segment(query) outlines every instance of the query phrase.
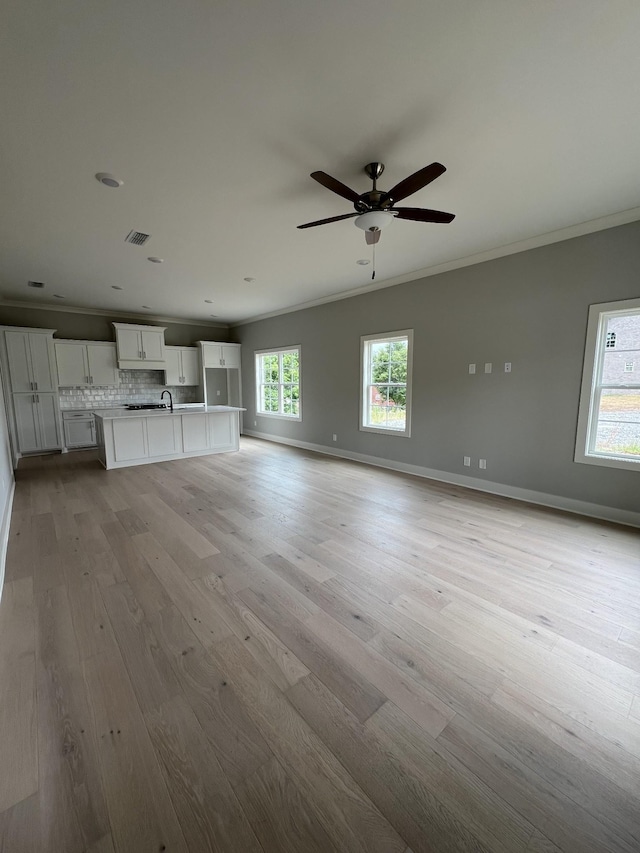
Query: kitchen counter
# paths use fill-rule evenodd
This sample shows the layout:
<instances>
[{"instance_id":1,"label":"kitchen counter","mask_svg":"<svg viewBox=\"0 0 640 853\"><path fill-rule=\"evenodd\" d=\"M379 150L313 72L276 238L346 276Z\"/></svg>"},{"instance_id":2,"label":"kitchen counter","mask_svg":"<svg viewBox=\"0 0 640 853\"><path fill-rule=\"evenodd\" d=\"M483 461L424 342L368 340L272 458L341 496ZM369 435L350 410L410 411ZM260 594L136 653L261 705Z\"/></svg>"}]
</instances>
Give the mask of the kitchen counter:
<instances>
[{"instance_id":1,"label":"kitchen counter","mask_svg":"<svg viewBox=\"0 0 640 853\"><path fill-rule=\"evenodd\" d=\"M131 410L124 408L98 409L93 410L96 417L109 420L136 417L179 416L199 414L227 412L234 412L247 411L243 408L233 407L224 405L214 406L203 406L186 405L183 407L175 405L173 413L168 407L165 409L139 409Z\"/></svg>"},{"instance_id":2,"label":"kitchen counter","mask_svg":"<svg viewBox=\"0 0 640 853\"><path fill-rule=\"evenodd\" d=\"M238 450L240 429L239 413L245 409L228 406L191 406L185 408L140 410L112 409L95 410L99 458L106 469L119 468L150 463Z\"/></svg>"}]
</instances>

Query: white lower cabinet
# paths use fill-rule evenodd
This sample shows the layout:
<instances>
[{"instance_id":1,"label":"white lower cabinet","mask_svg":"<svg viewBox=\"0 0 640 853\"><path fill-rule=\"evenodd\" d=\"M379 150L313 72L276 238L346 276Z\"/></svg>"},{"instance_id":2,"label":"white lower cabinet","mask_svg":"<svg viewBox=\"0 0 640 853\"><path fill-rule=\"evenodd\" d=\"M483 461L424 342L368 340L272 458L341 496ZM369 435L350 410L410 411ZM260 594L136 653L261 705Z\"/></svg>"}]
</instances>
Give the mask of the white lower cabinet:
<instances>
[{"instance_id":1,"label":"white lower cabinet","mask_svg":"<svg viewBox=\"0 0 640 853\"><path fill-rule=\"evenodd\" d=\"M146 418L132 418L130 419L113 420L113 432L115 451L115 458L117 462L124 462L137 459L142 459L148 456L148 447L146 439Z\"/></svg>"},{"instance_id":2,"label":"white lower cabinet","mask_svg":"<svg viewBox=\"0 0 640 853\"><path fill-rule=\"evenodd\" d=\"M193 452L205 450L209 449L207 422L207 414L195 414L183 419L183 439L185 452Z\"/></svg>"},{"instance_id":3,"label":"white lower cabinet","mask_svg":"<svg viewBox=\"0 0 640 853\"><path fill-rule=\"evenodd\" d=\"M99 457L106 468L113 468L214 453L239 450L239 409L221 407L220 411L202 413L196 412L181 414L162 414L137 417L103 417L96 411Z\"/></svg>"},{"instance_id":4,"label":"white lower cabinet","mask_svg":"<svg viewBox=\"0 0 640 853\"><path fill-rule=\"evenodd\" d=\"M64 444L67 449L86 448L97 446L95 419L92 411L63 411L62 416L64 439Z\"/></svg>"},{"instance_id":5,"label":"white lower cabinet","mask_svg":"<svg viewBox=\"0 0 640 853\"><path fill-rule=\"evenodd\" d=\"M60 436L55 394L26 394L13 394L13 402L16 424L16 434L19 453L25 453L56 449L60 449Z\"/></svg>"},{"instance_id":6,"label":"white lower cabinet","mask_svg":"<svg viewBox=\"0 0 640 853\"><path fill-rule=\"evenodd\" d=\"M147 423L148 457L155 457L172 455L182 451L181 420L180 416L148 418Z\"/></svg>"}]
</instances>

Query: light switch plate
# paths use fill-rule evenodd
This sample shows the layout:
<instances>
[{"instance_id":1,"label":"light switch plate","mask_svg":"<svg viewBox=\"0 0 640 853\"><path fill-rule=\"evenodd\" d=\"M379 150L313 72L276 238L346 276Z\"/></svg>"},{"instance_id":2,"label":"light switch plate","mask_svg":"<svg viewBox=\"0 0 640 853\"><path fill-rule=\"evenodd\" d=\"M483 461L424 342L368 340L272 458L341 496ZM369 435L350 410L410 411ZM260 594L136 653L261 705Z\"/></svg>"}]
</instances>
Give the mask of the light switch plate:
<instances>
[{"instance_id":1,"label":"light switch plate","mask_svg":"<svg viewBox=\"0 0 640 853\"><path fill-rule=\"evenodd\" d=\"M492 371L492 363L489 362L484 364L484 370L485 374L490 374Z\"/></svg>"},{"instance_id":2,"label":"light switch plate","mask_svg":"<svg viewBox=\"0 0 640 853\"><path fill-rule=\"evenodd\" d=\"M476 364L474 363L470 363L468 366L468 370L469 374L475 374L476 372Z\"/></svg>"}]
</instances>

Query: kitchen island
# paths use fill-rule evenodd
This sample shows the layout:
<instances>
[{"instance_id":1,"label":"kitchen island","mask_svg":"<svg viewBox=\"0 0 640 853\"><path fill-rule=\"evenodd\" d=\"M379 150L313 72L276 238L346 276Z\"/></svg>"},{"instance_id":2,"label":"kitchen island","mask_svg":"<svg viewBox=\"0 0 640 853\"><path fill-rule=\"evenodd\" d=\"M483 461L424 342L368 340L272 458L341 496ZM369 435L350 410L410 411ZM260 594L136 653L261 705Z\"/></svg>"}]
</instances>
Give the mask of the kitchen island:
<instances>
[{"instance_id":1,"label":"kitchen island","mask_svg":"<svg viewBox=\"0 0 640 853\"><path fill-rule=\"evenodd\" d=\"M97 441L100 460L106 469L118 468L239 450L239 414L242 408L221 405L157 410L135 410L111 409L95 411Z\"/></svg>"}]
</instances>

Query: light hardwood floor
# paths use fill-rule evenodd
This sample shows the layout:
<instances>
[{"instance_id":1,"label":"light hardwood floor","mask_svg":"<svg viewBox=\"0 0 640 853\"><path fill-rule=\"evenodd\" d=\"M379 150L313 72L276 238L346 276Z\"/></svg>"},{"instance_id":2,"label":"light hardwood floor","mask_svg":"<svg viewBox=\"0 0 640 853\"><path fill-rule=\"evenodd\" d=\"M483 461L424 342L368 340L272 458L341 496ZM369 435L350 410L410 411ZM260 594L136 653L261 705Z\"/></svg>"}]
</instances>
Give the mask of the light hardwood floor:
<instances>
[{"instance_id":1,"label":"light hardwood floor","mask_svg":"<svg viewBox=\"0 0 640 853\"><path fill-rule=\"evenodd\" d=\"M640 536L633 530L245 438L241 452L105 472L90 452L22 460L18 474L0 622L0 849L5 853L254 853L405 853L469 851L476 853L636 853L640 848Z\"/></svg>"}]
</instances>

